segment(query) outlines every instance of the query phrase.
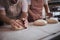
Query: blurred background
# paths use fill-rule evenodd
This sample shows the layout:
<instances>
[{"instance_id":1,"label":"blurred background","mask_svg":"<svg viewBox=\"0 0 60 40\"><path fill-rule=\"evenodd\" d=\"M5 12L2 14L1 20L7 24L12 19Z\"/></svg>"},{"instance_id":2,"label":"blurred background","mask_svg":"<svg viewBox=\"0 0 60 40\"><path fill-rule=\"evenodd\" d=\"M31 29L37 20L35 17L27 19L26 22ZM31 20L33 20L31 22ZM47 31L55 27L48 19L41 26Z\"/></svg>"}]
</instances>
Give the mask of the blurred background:
<instances>
[{"instance_id":1,"label":"blurred background","mask_svg":"<svg viewBox=\"0 0 60 40\"><path fill-rule=\"evenodd\" d=\"M53 16L58 18L60 22L60 0L49 0L49 2L48 2L50 10L53 14Z\"/></svg>"}]
</instances>

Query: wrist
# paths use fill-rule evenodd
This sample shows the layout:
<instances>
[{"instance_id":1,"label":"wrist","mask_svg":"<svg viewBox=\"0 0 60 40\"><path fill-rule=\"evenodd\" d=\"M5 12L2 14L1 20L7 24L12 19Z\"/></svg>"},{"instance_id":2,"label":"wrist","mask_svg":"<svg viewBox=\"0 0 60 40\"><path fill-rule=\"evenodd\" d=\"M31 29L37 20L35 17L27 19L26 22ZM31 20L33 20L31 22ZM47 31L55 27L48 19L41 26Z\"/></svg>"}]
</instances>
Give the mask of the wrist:
<instances>
[{"instance_id":1,"label":"wrist","mask_svg":"<svg viewBox=\"0 0 60 40\"><path fill-rule=\"evenodd\" d=\"M22 13L19 19L23 19L23 18L27 19L28 17L28 13L26 12L22 12Z\"/></svg>"}]
</instances>

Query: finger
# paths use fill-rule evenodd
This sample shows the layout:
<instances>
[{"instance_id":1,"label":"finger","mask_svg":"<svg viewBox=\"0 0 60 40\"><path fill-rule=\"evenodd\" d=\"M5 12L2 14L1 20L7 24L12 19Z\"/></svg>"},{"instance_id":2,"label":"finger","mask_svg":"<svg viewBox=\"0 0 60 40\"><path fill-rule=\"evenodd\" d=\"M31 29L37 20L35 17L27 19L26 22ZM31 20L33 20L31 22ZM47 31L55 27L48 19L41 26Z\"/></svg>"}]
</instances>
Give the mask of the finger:
<instances>
[{"instance_id":1,"label":"finger","mask_svg":"<svg viewBox=\"0 0 60 40\"><path fill-rule=\"evenodd\" d=\"M16 21L19 25L23 26L22 21L20 20L16 20Z\"/></svg>"},{"instance_id":2,"label":"finger","mask_svg":"<svg viewBox=\"0 0 60 40\"><path fill-rule=\"evenodd\" d=\"M17 26L13 24L11 24L11 25L14 30Z\"/></svg>"},{"instance_id":3,"label":"finger","mask_svg":"<svg viewBox=\"0 0 60 40\"><path fill-rule=\"evenodd\" d=\"M19 23L20 22L21 23L22 21L22 26L26 29L28 25L28 23L26 19L24 20L20 21L22 20L15 20Z\"/></svg>"},{"instance_id":4,"label":"finger","mask_svg":"<svg viewBox=\"0 0 60 40\"><path fill-rule=\"evenodd\" d=\"M12 23L19 28L20 28L20 25L16 22Z\"/></svg>"},{"instance_id":5,"label":"finger","mask_svg":"<svg viewBox=\"0 0 60 40\"><path fill-rule=\"evenodd\" d=\"M16 20L16 21L20 26L18 27L22 26L23 28L23 24L21 20Z\"/></svg>"},{"instance_id":6,"label":"finger","mask_svg":"<svg viewBox=\"0 0 60 40\"><path fill-rule=\"evenodd\" d=\"M22 19L23 23L23 27L26 29L28 24L27 21L28 20L24 18Z\"/></svg>"},{"instance_id":7,"label":"finger","mask_svg":"<svg viewBox=\"0 0 60 40\"><path fill-rule=\"evenodd\" d=\"M27 28L28 26L28 21L26 19L24 22L24 27Z\"/></svg>"},{"instance_id":8,"label":"finger","mask_svg":"<svg viewBox=\"0 0 60 40\"><path fill-rule=\"evenodd\" d=\"M21 25L20 28L19 28L13 24L11 25L15 28L13 29L21 30L19 29L24 29Z\"/></svg>"}]
</instances>

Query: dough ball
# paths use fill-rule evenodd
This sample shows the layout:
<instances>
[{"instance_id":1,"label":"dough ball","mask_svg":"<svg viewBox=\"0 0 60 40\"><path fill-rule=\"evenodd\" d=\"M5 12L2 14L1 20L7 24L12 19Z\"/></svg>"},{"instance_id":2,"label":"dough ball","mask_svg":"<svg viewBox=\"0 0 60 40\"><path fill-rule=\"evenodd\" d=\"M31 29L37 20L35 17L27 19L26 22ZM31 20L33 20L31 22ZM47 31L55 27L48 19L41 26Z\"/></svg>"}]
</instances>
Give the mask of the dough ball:
<instances>
[{"instance_id":1,"label":"dough ball","mask_svg":"<svg viewBox=\"0 0 60 40\"><path fill-rule=\"evenodd\" d=\"M49 18L51 19L47 19L47 21L49 24L53 24L58 23L58 19L54 18Z\"/></svg>"},{"instance_id":2,"label":"dough ball","mask_svg":"<svg viewBox=\"0 0 60 40\"><path fill-rule=\"evenodd\" d=\"M33 24L37 26L43 26L47 24L47 21L39 19L40 20L36 20Z\"/></svg>"}]
</instances>

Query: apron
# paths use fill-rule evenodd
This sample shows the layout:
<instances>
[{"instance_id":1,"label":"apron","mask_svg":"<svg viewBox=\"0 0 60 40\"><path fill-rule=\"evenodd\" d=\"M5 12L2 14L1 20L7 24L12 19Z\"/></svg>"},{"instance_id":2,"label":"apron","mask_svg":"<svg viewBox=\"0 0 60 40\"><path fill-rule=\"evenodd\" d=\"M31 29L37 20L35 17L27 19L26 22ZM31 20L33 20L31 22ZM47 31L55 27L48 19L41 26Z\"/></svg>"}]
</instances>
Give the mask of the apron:
<instances>
[{"instance_id":1,"label":"apron","mask_svg":"<svg viewBox=\"0 0 60 40\"><path fill-rule=\"evenodd\" d=\"M30 9L33 13L35 16L33 16L30 12L29 14L28 21L33 21L43 18L41 17L42 15L42 9L44 5L43 2L43 0L31 0L31 4ZM35 18L33 17L38 16Z\"/></svg>"}]
</instances>

